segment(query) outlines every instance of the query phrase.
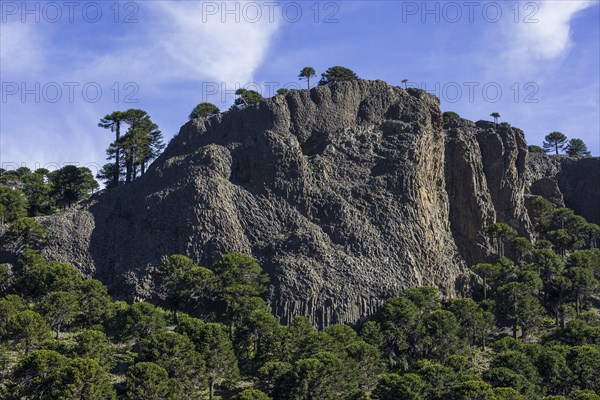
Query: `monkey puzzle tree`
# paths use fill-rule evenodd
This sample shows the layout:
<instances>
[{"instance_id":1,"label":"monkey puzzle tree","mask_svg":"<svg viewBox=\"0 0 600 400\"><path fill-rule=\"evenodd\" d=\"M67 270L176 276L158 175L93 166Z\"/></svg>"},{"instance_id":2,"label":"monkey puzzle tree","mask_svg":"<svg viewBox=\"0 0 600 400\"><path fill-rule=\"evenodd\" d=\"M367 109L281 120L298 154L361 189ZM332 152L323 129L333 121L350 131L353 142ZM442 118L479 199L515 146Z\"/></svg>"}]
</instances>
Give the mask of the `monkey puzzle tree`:
<instances>
[{"instance_id":1,"label":"monkey puzzle tree","mask_svg":"<svg viewBox=\"0 0 600 400\"><path fill-rule=\"evenodd\" d=\"M217 114L220 112L219 108L215 105L211 103L206 102L202 102L195 107L189 115L189 119L204 118Z\"/></svg>"},{"instance_id":2,"label":"monkey puzzle tree","mask_svg":"<svg viewBox=\"0 0 600 400\"><path fill-rule=\"evenodd\" d=\"M500 222L490 225L486 230L486 232L491 239L495 242L497 253L500 258L504 257L505 249L505 245L506 241L511 240L516 236L517 232L510 226L505 223Z\"/></svg>"},{"instance_id":3,"label":"monkey puzzle tree","mask_svg":"<svg viewBox=\"0 0 600 400\"><path fill-rule=\"evenodd\" d=\"M20 218L12 222L7 231L5 237L8 242L12 242L17 248L17 253L22 254L25 250L37 248L44 242L47 237L47 233L44 227L36 220L32 218L24 217L25 218Z\"/></svg>"},{"instance_id":4,"label":"monkey puzzle tree","mask_svg":"<svg viewBox=\"0 0 600 400\"><path fill-rule=\"evenodd\" d=\"M65 209L86 198L95 190L99 187L90 170L85 167L79 167L72 165L68 165L49 174L50 193L55 199L58 206Z\"/></svg>"},{"instance_id":5,"label":"monkey puzzle tree","mask_svg":"<svg viewBox=\"0 0 600 400\"><path fill-rule=\"evenodd\" d=\"M571 157L578 158L590 157L591 155L587 148L586 144L582 140L578 138L570 139L565 147L565 151L567 155Z\"/></svg>"},{"instance_id":6,"label":"monkey puzzle tree","mask_svg":"<svg viewBox=\"0 0 600 400\"><path fill-rule=\"evenodd\" d=\"M298 76L300 80L305 79L307 80L307 86L309 90L310 88L310 80L311 78L316 76L316 74L314 68L310 67L304 67L300 72Z\"/></svg>"},{"instance_id":7,"label":"monkey puzzle tree","mask_svg":"<svg viewBox=\"0 0 600 400\"><path fill-rule=\"evenodd\" d=\"M498 120L501 116L498 112L494 112L489 115L494 118L494 123L497 124L498 122Z\"/></svg>"},{"instance_id":8,"label":"monkey puzzle tree","mask_svg":"<svg viewBox=\"0 0 600 400\"><path fill-rule=\"evenodd\" d=\"M150 117L146 111L138 109L130 109L125 112L125 120L128 124L129 128L125 136L116 145L124 149L126 165L126 184L136 178L138 165L140 167L142 176L144 174L147 164L153 159L157 157L165 146L162 141L163 137L157 125L152 122Z\"/></svg>"},{"instance_id":9,"label":"monkey puzzle tree","mask_svg":"<svg viewBox=\"0 0 600 400\"><path fill-rule=\"evenodd\" d=\"M326 85L330 83L342 81L346 81L355 80L359 79L357 75L351 70L347 68L340 66L335 66L327 69L326 72L322 73L322 78L319 83L319 85Z\"/></svg>"},{"instance_id":10,"label":"monkey puzzle tree","mask_svg":"<svg viewBox=\"0 0 600 400\"><path fill-rule=\"evenodd\" d=\"M76 294L62 291L57 291L50 293L43 298L39 306L40 310L46 317L49 323L55 331L56 335L56 339L59 339L60 332L62 327L67 326L72 323L78 314L79 310L78 298Z\"/></svg>"},{"instance_id":11,"label":"monkey puzzle tree","mask_svg":"<svg viewBox=\"0 0 600 400\"><path fill-rule=\"evenodd\" d=\"M261 94L255 91L242 88L239 89L234 93L239 96L235 101L234 104L239 106L240 105L249 105L258 103L263 98Z\"/></svg>"},{"instance_id":12,"label":"monkey puzzle tree","mask_svg":"<svg viewBox=\"0 0 600 400\"><path fill-rule=\"evenodd\" d=\"M567 138L562 132L555 131L545 136L545 140L543 144L544 151L548 153L554 151L558 155L560 150L564 147L566 140L567 142Z\"/></svg>"},{"instance_id":13,"label":"monkey puzzle tree","mask_svg":"<svg viewBox=\"0 0 600 400\"><path fill-rule=\"evenodd\" d=\"M9 222L22 217L26 217L27 215L28 202L26 197L22 191L4 186L0 186L0 223Z\"/></svg>"},{"instance_id":14,"label":"monkey puzzle tree","mask_svg":"<svg viewBox=\"0 0 600 400\"><path fill-rule=\"evenodd\" d=\"M121 137L120 132L121 127L121 123L125 121L125 113L118 111L112 113L107 115L100 120L99 127L112 130L110 131L115 133L115 143L119 142ZM114 156L115 160L115 168L111 171L113 178L112 186L118 186L120 177L119 173L120 169L120 148L116 147Z\"/></svg>"},{"instance_id":15,"label":"monkey puzzle tree","mask_svg":"<svg viewBox=\"0 0 600 400\"><path fill-rule=\"evenodd\" d=\"M459 114L456 113L451 111L447 111L442 114L443 122L445 123L449 123L460 118Z\"/></svg>"}]
</instances>

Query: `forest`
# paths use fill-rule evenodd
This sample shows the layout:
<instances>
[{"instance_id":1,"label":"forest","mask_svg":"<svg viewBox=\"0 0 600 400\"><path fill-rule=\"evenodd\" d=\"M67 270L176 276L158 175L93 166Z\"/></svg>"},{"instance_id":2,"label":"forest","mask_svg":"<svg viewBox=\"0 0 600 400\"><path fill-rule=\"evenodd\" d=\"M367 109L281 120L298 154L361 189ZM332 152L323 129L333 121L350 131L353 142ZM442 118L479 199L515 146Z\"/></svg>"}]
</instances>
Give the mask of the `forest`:
<instances>
[{"instance_id":1,"label":"forest","mask_svg":"<svg viewBox=\"0 0 600 400\"><path fill-rule=\"evenodd\" d=\"M433 287L409 288L386 300L375 314L353 326L332 324L319 332L307 317L297 316L290 326L282 325L272 313L268 298L269 279L256 260L244 254L227 254L206 269L184 255L173 254L152 268L157 296L149 301L128 302L112 299L105 284L82 276L72 264L46 261L39 251L47 235L42 225L31 217L13 216L5 237L20 255L17 263L0 265L0 397L11 400L30 399L294 399L345 399L349 400L444 399L600 399L600 317L598 313L600 268L599 228L567 208L556 208L544 198L535 199L531 212L536 231L535 246L505 223L492 224L486 232L496 249L495 262L473 265L470 293L462 298L445 298Z\"/></svg>"}]
</instances>

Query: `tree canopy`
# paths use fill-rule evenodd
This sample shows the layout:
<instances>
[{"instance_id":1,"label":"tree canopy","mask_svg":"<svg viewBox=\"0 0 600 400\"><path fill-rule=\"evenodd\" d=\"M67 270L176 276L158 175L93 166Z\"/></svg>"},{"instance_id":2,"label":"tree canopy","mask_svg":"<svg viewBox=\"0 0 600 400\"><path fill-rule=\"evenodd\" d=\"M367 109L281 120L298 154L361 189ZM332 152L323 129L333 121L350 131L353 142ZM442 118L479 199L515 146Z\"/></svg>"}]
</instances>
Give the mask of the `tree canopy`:
<instances>
[{"instance_id":1,"label":"tree canopy","mask_svg":"<svg viewBox=\"0 0 600 400\"><path fill-rule=\"evenodd\" d=\"M564 148L567 138L562 132L554 131L545 136L545 139L543 143L543 147L544 151L548 153L554 151L557 156L560 150Z\"/></svg>"},{"instance_id":2,"label":"tree canopy","mask_svg":"<svg viewBox=\"0 0 600 400\"><path fill-rule=\"evenodd\" d=\"M347 68L340 66L335 66L327 69L322 75L319 85L326 85L334 82L355 80L359 79L355 72Z\"/></svg>"}]
</instances>

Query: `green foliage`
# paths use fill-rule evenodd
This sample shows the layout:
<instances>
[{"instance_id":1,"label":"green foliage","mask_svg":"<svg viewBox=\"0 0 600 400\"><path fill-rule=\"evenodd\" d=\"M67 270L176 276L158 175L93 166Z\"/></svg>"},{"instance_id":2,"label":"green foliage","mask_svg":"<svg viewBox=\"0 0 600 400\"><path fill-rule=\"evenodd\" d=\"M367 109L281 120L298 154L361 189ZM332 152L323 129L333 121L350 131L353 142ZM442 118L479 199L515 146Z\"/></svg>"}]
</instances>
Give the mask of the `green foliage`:
<instances>
[{"instance_id":1,"label":"green foliage","mask_svg":"<svg viewBox=\"0 0 600 400\"><path fill-rule=\"evenodd\" d=\"M555 131L545 136L545 139L543 143L543 147L544 151L548 153L554 151L557 156L559 154L559 150L563 149L564 146L567 140L567 138L564 134L560 132Z\"/></svg>"},{"instance_id":2,"label":"green foliage","mask_svg":"<svg viewBox=\"0 0 600 400\"><path fill-rule=\"evenodd\" d=\"M10 242L18 249L16 253L21 254L28 249L36 249L40 247L47 238L47 233L44 227L36 220L32 218L25 217L14 220L10 225L6 233L6 239Z\"/></svg>"},{"instance_id":3,"label":"green foliage","mask_svg":"<svg viewBox=\"0 0 600 400\"><path fill-rule=\"evenodd\" d=\"M133 304L129 307L125 321L125 333L133 337L137 340L155 335L165 330L166 326L166 322L164 314L162 310L147 302L138 302Z\"/></svg>"},{"instance_id":4,"label":"green foliage","mask_svg":"<svg viewBox=\"0 0 600 400\"><path fill-rule=\"evenodd\" d=\"M61 328L69 325L73 323L79 312L78 298L76 294L62 291L58 291L54 292L51 292L42 298L39 304L39 309L43 315L45 315L47 320L50 325L56 332L56 339L58 339L60 334Z\"/></svg>"},{"instance_id":5,"label":"green foliage","mask_svg":"<svg viewBox=\"0 0 600 400\"><path fill-rule=\"evenodd\" d=\"M79 286L79 300L81 313L88 328L104 324L111 319L115 311L111 298L106 287L100 281L91 279L82 282Z\"/></svg>"},{"instance_id":6,"label":"green foliage","mask_svg":"<svg viewBox=\"0 0 600 400\"><path fill-rule=\"evenodd\" d=\"M232 400L271 400L271 397L264 393L259 390L253 389L246 389L233 397Z\"/></svg>"},{"instance_id":7,"label":"green foliage","mask_svg":"<svg viewBox=\"0 0 600 400\"><path fill-rule=\"evenodd\" d=\"M242 318L248 310L248 307L250 299L263 296L266 292L266 286L268 282L268 276L262 272L261 266L252 258L243 254L232 253L224 255L222 259L215 264L214 269L216 275L219 283L219 295L226 305L227 311L227 319L232 329L240 324Z\"/></svg>"},{"instance_id":8,"label":"green foliage","mask_svg":"<svg viewBox=\"0 0 600 400\"><path fill-rule=\"evenodd\" d=\"M235 101L234 104L239 106L244 104L245 106L255 104L259 102L263 99L261 94L255 91L242 88L239 89L234 93L239 96Z\"/></svg>"},{"instance_id":9,"label":"green foliage","mask_svg":"<svg viewBox=\"0 0 600 400\"><path fill-rule=\"evenodd\" d=\"M158 364L166 370L170 378L176 378L183 386L186 391L193 391L204 385L204 378L205 366L204 361L200 356L191 340L187 336L176 333L164 331L150 335L142 340L139 345L137 362L152 362Z\"/></svg>"},{"instance_id":10,"label":"green foliage","mask_svg":"<svg viewBox=\"0 0 600 400\"><path fill-rule=\"evenodd\" d=\"M494 315L490 312L483 309L474 300L467 298L451 300L449 307L450 311L454 314L460 326L459 337L466 339L471 346L480 346L485 350L485 345L495 325Z\"/></svg>"},{"instance_id":11,"label":"green foliage","mask_svg":"<svg viewBox=\"0 0 600 400\"><path fill-rule=\"evenodd\" d=\"M479 264L472 267L486 284L488 299L479 302L470 298L444 299L435 287L409 288L384 302L374 316L356 328L335 323L318 332L307 317L295 317L289 327L280 324L265 301L268 280L256 260L241 254L227 254L213 266L213 271L197 266L191 259L177 254L167 258L154 270L155 286L169 312L147 302L128 304L111 300L105 286L97 280L83 280L77 269L68 264L46 262L36 250L25 250L6 282L0 302L0 363L6 372L0 373L0 394L9 400L41 398L55 399L72 398L107 399L121 398L134 399L166 399L223 398L291 400L320 399L372 400L379 399L489 399L594 398L600 379L600 320L596 308L600 249L566 250L563 258L557 243L534 247L522 237L510 241L518 263L503 257L493 264ZM550 232L561 230L589 242L580 234L588 224L567 209L550 209L546 218L543 236L554 239ZM514 337L505 337L505 328L512 328ZM52 328L61 335L51 340ZM204 319L184 314L183 309Z\"/></svg>"},{"instance_id":12,"label":"green foliage","mask_svg":"<svg viewBox=\"0 0 600 400\"><path fill-rule=\"evenodd\" d=\"M211 103L206 102L202 102L195 107L189 115L189 119L203 118L207 118L220 112L219 108L215 105Z\"/></svg>"},{"instance_id":13,"label":"green foliage","mask_svg":"<svg viewBox=\"0 0 600 400\"><path fill-rule=\"evenodd\" d=\"M278 89L276 93L278 94L276 95L283 95L287 94L290 90L286 88L281 88L279 89Z\"/></svg>"},{"instance_id":14,"label":"green foliage","mask_svg":"<svg viewBox=\"0 0 600 400\"><path fill-rule=\"evenodd\" d=\"M181 255L171 255L165 259L157 269L156 275L158 294L160 298L166 302L168 306L176 311L181 309L186 306L191 306L202 309L215 297L216 287L216 281L214 273L210 270L196 265L192 260L185 256Z\"/></svg>"},{"instance_id":15,"label":"green foliage","mask_svg":"<svg viewBox=\"0 0 600 400\"><path fill-rule=\"evenodd\" d=\"M444 124L447 124L460 118L460 115L454 112L450 111L447 111L442 114L442 117Z\"/></svg>"},{"instance_id":16,"label":"green foliage","mask_svg":"<svg viewBox=\"0 0 600 400\"><path fill-rule=\"evenodd\" d=\"M540 146L533 145L529 145L528 148L529 153L542 154L546 153L545 152Z\"/></svg>"},{"instance_id":17,"label":"green foliage","mask_svg":"<svg viewBox=\"0 0 600 400\"><path fill-rule=\"evenodd\" d=\"M499 317L504 319L511 323L513 332L513 337L516 338L519 326L522 333L522 337L526 338L528 332L537 328L540 324L543 311L538 299L533 295L531 287L525 283L517 282L511 282L499 287L498 294L497 313Z\"/></svg>"},{"instance_id":18,"label":"green foliage","mask_svg":"<svg viewBox=\"0 0 600 400\"><path fill-rule=\"evenodd\" d=\"M16 340L24 344L25 353L27 353L36 346L51 335L51 329L43 317L35 311L27 310L19 312L14 318L14 321L9 328L12 335Z\"/></svg>"},{"instance_id":19,"label":"green foliage","mask_svg":"<svg viewBox=\"0 0 600 400\"><path fill-rule=\"evenodd\" d=\"M191 339L195 346L195 348L205 362L206 370L205 374L208 379L210 395L212 398L214 391L215 385L220 385L227 381L232 381L236 379L239 373L238 368L237 361L231 341L227 333L227 328L223 325L215 323L203 323L198 320L187 317L182 319L177 329Z\"/></svg>"},{"instance_id":20,"label":"green foliage","mask_svg":"<svg viewBox=\"0 0 600 400\"><path fill-rule=\"evenodd\" d=\"M13 373L14 390L11 397L16 400L21 398L32 399L38 398L42 399L59 399L59 391L63 388L58 385L69 365L69 359L56 352L47 350L39 350L32 352L21 360L16 367Z\"/></svg>"},{"instance_id":21,"label":"green foliage","mask_svg":"<svg viewBox=\"0 0 600 400\"><path fill-rule=\"evenodd\" d=\"M78 270L70 264L57 262L46 263L37 252L26 252L24 259L23 266L17 280L17 289L24 295L34 298L39 298L51 292L58 291L70 292L78 290L82 282L82 277Z\"/></svg>"},{"instance_id":22,"label":"green foliage","mask_svg":"<svg viewBox=\"0 0 600 400\"><path fill-rule=\"evenodd\" d=\"M455 387L452 391L452 399L461 400L470 400L474 399L489 400L496 400L496 397L492 388L488 383L478 380L469 380L461 383Z\"/></svg>"},{"instance_id":23,"label":"green foliage","mask_svg":"<svg viewBox=\"0 0 600 400\"><path fill-rule=\"evenodd\" d=\"M566 144L565 149L566 154L570 157L579 158L590 157L591 155L587 148L586 144L582 140L577 138L573 138Z\"/></svg>"},{"instance_id":24,"label":"green foliage","mask_svg":"<svg viewBox=\"0 0 600 400\"><path fill-rule=\"evenodd\" d=\"M90 170L85 167L77 167L73 165L68 165L49 174L50 191L50 195L54 197L56 202L57 206L63 209L70 207L82 200L86 199L95 190L99 188L98 184L95 180Z\"/></svg>"},{"instance_id":25,"label":"green foliage","mask_svg":"<svg viewBox=\"0 0 600 400\"><path fill-rule=\"evenodd\" d=\"M126 390L127 398L131 400L178 400L181 389L177 386L176 381L169 379L167 371L156 363L148 362L139 362L129 367L126 376L125 386Z\"/></svg>"},{"instance_id":26,"label":"green foliage","mask_svg":"<svg viewBox=\"0 0 600 400\"><path fill-rule=\"evenodd\" d=\"M17 219L27 216L28 201L24 193L19 190L4 186L0 186L0 223L11 222Z\"/></svg>"},{"instance_id":27,"label":"green foliage","mask_svg":"<svg viewBox=\"0 0 600 400\"><path fill-rule=\"evenodd\" d=\"M322 77L318 85L326 85L334 82L355 80L359 79L357 75L351 70L347 68L340 66L335 66L327 69L326 72L322 73Z\"/></svg>"},{"instance_id":28,"label":"green foliage","mask_svg":"<svg viewBox=\"0 0 600 400\"><path fill-rule=\"evenodd\" d=\"M75 338L75 345L73 349L74 353L79 357L94 359L105 369L110 370L114 361L114 348L104 332L92 330L82 330Z\"/></svg>"},{"instance_id":29,"label":"green foliage","mask_svg":"<svg viewBox=\"0 0 600 400\"><path fill-rule=\"evenodd\" d=\"M138 109L130 109L126 111L116 111L102 118L98 126L115 132L115 139L107 150L108 159L115 159L114 163L106 164L98 174L98 179L102 179L108 188L116 187L123 182L129 185L139 174L143 176L149 163L158 156L165 146L163 142L163 135L146 111ZM128 128L124 135L120 134L126 123Z\"/></svg>"},{"instance_id":30,"label":"green foliage","mask_svg":"<svg viewBox=\"0 0 600 400\"><path fill-rule=\"evenodd\" d=\"M307 86L309 90L310 88L310 79L316 76L316 73L313 67L304 67L300 72L298 76L300 80L301 79L306 79L307 81Z\"/></svg>"},{"instance_id":31,"label":"green foliage","mask_svg":"<svg viewBox=\"0 0 600 400\"><path fill-rule=\"evenodd\" d=\"M504 257L505 249L505 243L512 240L515 237L517 233L514 228L513 228L507 224L500 222L491 225L487 227L486 232L493 241L495 242L497 253L500 258Z\"/></svg>"},{"instance_id":32,"label":"green foliage","mask_svg":"<svg viewBox=\"0 0 600 400\"><path fill-rule=\"evenodd\" d=\"M408 400L419 400L424 399L425 383L419 375L411 373L403 375L393 374L383 374L380 378L378 383L373 393L373 399L378 400L396 400L400 398Z\"/></svg>"}]
</instances>

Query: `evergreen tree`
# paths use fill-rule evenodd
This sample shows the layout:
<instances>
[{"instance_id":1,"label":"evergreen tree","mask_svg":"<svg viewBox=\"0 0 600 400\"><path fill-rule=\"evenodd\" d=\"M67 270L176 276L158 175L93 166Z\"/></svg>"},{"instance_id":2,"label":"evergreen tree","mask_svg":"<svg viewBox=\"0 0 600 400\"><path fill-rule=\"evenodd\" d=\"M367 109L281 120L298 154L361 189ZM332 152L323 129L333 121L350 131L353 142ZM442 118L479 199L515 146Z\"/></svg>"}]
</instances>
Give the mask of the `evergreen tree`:
<instances>
[{"instance_id":1,"label":"evergreen tree","mask_svg":"<svg viewBox=\"0 0 600 400\"><path fill-rule=\"evenodd\" d=\"M566 144L565 149L566 154L570 157L579 158L590 157L591 153L588 151L587 147L583 141L583 140L576 138L572 139Z\"/></svg>"},{"instance_id":2,"label":"evergreen tree","mask_svg":"<svg viewBox=\"0 0 600 400\"><path fill-rule=\"evenodd\" d=\"M90 170L84 167L77 167L73 165L68 165L49 174L50 192L51 196L55 199L56 203L60 208L65 209L72 206L78 202L85 199L99 187Z\"/></svg>"},{"instance_id":3,"label":"evergreen tree","mask_svg":"<svg viewBox=\"0 0 600 400\"><path fill-rule=\"evenodd\" d=\"M220 112L219 108L215 105L211 103L206 102L202 102L195 107L189 115L189 119L203 118L207 118Z\"/></svg>"},{"instance_id":4,"label":"evergreen tree","mask_svg":"<svg viewBox=\"0 0 600 400\"><path fill-rule=\"evenodd\" d=\"M125 121L126 117L125 112L115 111L101 119L98 126L102 128L109 129L116 134L114 144L120 143L121 135L121 124ZM116 146L114 150L114 160L115 158L114 166L106 169L106 171L112 173L112 183L109 187L115 187L119 185L120 179L121 164L120 163L121 156L120 151L120 147ZM109 177L106 175L105 179ZM104 167L102 171L105 171Z\"/></svg>"},{"instance_id":5,"label":"evergreen tree","mask_svg":"<svg viewBox=\"0 0 600 400\"><path fill-rule=\"evenodd\" d=\"M22 191L4 186L0 186L0 224L4 224L6 222L11 222L17 219L22 218L27 216L27 210L29 206L26 196Z\"/></svg>"},{"instance_id":6,"label":"evergreen tree","mask_svg":"<svg viewBox=\"0 0 600 400\"><path fill-rule=\"evenodd\" d=\"M327 69L326 72L322 73L322 77L318 85L326 85L334 82L355 80L359 79L355 72L347 68L340 66L335 66Z\"/></svg>"},{"instance_id":7,"label":"evergreen tree","mask_svg":"<svg viewBox=\"0 0 600 400\"><path fill-rule=\"evenodd\" d=\"M310 80L311 78L316 76L316 73L313 67L304 67L300 72L298 76L300 80L301 79L306 79L307 81L307 87L310 91Z\"/></svg>"},{"instance_id":8,"label":"evergreen tree","mask_svg":"<svg viewBox=\"0 0 600 400\"><path fill-rule=\"evenodd\" d=\"M258 103L262 99L262 95L255 91L242 88L236 90L235 94L239 96L235 101L234 104L239 106L243 105L246 106Z\"/></svg>"},{"instance_id":9,"label":"evergreen tree","mask_svg":"<svg viewBox=\"0 0 600 400\"><path fill-rule=\"evenodd\" d=\"M557 156L559 154L559 150L563 149L564 146L567 140L566 136L560 132L555 131L545 136L545 140L543 144L544 151L548 153L554 151Z\"/></svg>"}]
</instances>

